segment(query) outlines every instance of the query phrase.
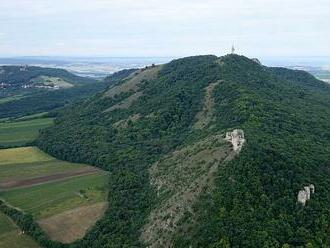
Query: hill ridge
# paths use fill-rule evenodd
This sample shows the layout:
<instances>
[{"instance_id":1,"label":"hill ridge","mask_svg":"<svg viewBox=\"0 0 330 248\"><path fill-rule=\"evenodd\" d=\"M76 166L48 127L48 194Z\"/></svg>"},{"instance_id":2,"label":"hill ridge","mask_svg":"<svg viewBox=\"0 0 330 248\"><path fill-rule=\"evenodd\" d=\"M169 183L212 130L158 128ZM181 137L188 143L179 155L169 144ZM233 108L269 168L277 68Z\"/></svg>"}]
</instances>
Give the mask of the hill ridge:
<instances>
[{"instance_id":1,"label":"hill ridge","mask_svg":"<svg viewBox=\"0 0 330 248\"><path fill-rule=\"evenodd\" d=\"M178 59L162 66L156 78L145 81L139 85L143 93L126 108L117 108L110 112L103 112L128 98L134 93L128 92L110 97L103 97L109 89L89 99L82 104L66 108L57 119L55 126L42 132L37 146L56 157L76 162L86 162L111 171L109 199L110 207L105 216L78 245L82 247L94 247L96 239L99 245L118 247L144 247L147 241L157 245L156 239L141 238L141 234L152 213L156 213L162 200L152 180L153 175L150 169L156 163L164 163L168 155L187 148L217 134L224 134L235 129L242 129L248 139L239 155L215 171L214 188L202 192L190 206L194 211L194 218L185 217L176 224L178 229L164 238L165 244L175 247L213 247L217 246L248 247L271 247L312 245L321 246L330 242L325 227L329 221L330 214L327 208L330 202L330 197L326 190L330 186L328 165L330 150L329 144L330 116L330 87L306 73L278 68L269 68L243 56L229 55L219 57L208 55ZM198 129L194 128L196 117L204 108L206 88L218 81L222 81L214 87L210 94L213 100L212 114L208 124ZM314 184L318 190L304 208L297 203L297 193L306 184ZM172 179L189 172L193 165L177 175L166 169L166 162L162 176ZM216 142L203 148L211 151ZM193 151L189 151L183 157L195 156ZM178 168L186 161L182 159Z\"/></svg>"}]
</instances>

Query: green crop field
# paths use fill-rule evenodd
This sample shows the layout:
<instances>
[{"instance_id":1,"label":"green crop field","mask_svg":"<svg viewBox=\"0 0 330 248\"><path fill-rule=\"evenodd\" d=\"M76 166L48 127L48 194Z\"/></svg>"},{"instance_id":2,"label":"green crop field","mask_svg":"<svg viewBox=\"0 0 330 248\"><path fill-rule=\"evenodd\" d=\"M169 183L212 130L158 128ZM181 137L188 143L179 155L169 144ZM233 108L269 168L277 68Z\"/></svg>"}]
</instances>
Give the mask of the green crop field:
<instances>
[{"instance_id":1,"label":"green crop field","mask_svg":"<svg viewBox=\"0 0 330 248\"><path fill-rule=\"evenodd\" d=\"M77 207L105 201L107 196L106 187L108 177L107 173L104 172L86 176L75 177L63 180L45 184L23 188L16 189L4 192L0 192L0 198L5 199L8 203L25 211L31 214L38 219L48 217Z\"/></svg>"},{"instance_id":2,"label":"green crop field","mask_svg":"<svg viewBox=\"0 0 330 248\"><path fill-rule=\"evenodd\" d=\"M107 187L109 176L107 172L95 168L84 164L80 164L61 161L43 152L36 147L23 147L19 148L4 149L0 150L0 199L4 200L9 205L20 209L26 213L32 215L36 221L42 221L46 223L45 230L51 237L57 238L56 234L64 224L76 231L71 233L70 241L83 236L85 231L99 218L102 217L107 205ZM24 235L17 236L19 232L17 227L5 216L0 216L0 234L6 232L6 246L0 239L0 247L7 247L10 242L19 243L19 240L24 240ZM85 220L80 214L85 211L88 215L88 211L93 214ZM63 214L68 216L68 210L70 213L68 218L63 218ZM25 247L38 247L30 245ZM50 231L46 228L51 226ZM75 227L84 227L80 229Z\"/></svg>"},{"instance_id":3,"label":"green crop field","mask_svg":"<svg viewBox=\"0 0 330 248\"><path fill-rule=\"evenodd\" d=\"M28 236L23 234L21 234L19 229L8 217L1 213L0 214L0 247L3 248L36 248L40 247Z\"/></svg>"},{"instance_id":4,"label":"green crop field","mask_svg":"<svg viewBox=\"0 0 330 248\"><path fill-rule=\"evenodd\" d=\"M0 150L0 183L6 180L14 179L13 180L28 178L32 178L40 176L51 175L57 173L69 172L81 169L88 168L88 166L81 164L71 163L63 161L58 160L44 153L35 147L24 147L22 148L18 148L4 149Z\"/></svg>"},{"instance_id":5,"label":"green crop field","mask_svg":"<svg viewBox=\"0 0 330 248\"><path fill-rule=\"evenodd\" d=\"M86 165L67 162L58 160L47 154L35 147L18 148L4 149L0 150L0 197L7 201L12 205L32 214L37 217L41 217L50 216L73 208L104 201L106 200L106 186L109 175L105 172ZM20 180L24 182L18 187L5 187L11 183L15 183ZM87 174L77 175L71 173L87 171ZM64 176L58 178L52 176L59 174ZM32 181L41 177L42 181ZM33 182L26 182L27 178Z\"/></svg>"},{"instance_id":6,"label":"green crop field","mask_svg":"<svg viewBox=\"0 0 330 248\"><path fill-rule=\"evenodd\" d=\"M40 118L42 119L37 119L22 121L18 121L6 122L0 123L0 146L12 146L23 145L36 139L39 133L39 130L50 126L54 123L52 118Z\"/></svg>"},{"instance_id":7,"label":"green crop field","mask_svg":"<svg viewBox=\"0 0 330 248\"><path fill-rule=\"evenodd\" d=\"M56 159L52 157L43 152L37 148L35 147L23 147L21 148L16 148L6 149L0 150L0 165L17 164L22 164L38 162L42 162L54 160Z\"/></svg>"}]
</instances>

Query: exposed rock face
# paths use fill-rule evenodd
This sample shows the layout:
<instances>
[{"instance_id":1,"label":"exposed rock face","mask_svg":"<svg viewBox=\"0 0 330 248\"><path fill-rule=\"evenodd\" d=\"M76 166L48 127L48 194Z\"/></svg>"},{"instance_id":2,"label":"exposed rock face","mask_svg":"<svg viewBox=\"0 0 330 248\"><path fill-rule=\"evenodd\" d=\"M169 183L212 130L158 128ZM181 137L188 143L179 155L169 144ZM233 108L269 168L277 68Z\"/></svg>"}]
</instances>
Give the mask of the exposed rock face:
<instances>
[{"instance_id":1,"label":"exposed rock face","mask_svg":"<svg viewBox=\"0 0 330 248\"><path fill-rule=\"evenodd\" d=\"M315 190L315 186L312 184L308 186L303 187L305 188L304 189L299 191L298 196L298 202L302 204L304 207L306 203L311 198L311 194L314 194Z\"/></svg>"},{"instance_id":2,"label":"exposed rock face","mask_svg":"<svg viewBox=\"0 0 330 248\"><path fill-rule=\"evenodd\" d=\"M226 140L232 143L234 152L235 151L238 152L242 149L243 145L245 142L244 134L243 130L239 129L236 129L231 132L228 132L227 131L225 140Z\"/></svg>"}]
</instances>

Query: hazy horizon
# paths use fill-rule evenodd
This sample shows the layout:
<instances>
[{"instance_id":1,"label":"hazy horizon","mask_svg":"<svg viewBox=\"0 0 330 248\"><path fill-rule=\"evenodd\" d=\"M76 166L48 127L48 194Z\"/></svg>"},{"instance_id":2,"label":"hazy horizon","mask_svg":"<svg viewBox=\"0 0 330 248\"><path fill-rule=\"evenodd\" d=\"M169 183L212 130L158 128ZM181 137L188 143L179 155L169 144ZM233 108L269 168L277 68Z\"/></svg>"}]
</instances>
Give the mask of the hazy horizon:
<instances>
[{"instance_id":1,"label":"hazy horizon","mask_svg":"<svg viewBox=\"0 0 330 248\"><path fill-rule=\"evenodd\" d=\"M294 56L330 56L330 35L328 31L329 24L330 2L326 0L292 0L288 1L280 0L235 0L231 1L207 0L202 1L192 0L170 0L163 2L152 0L125 0L119 1L107 0L96 0L92 1L80 0L13 0L0 2L1 13L0 20L0 57L27 56L65 56L104 57L180 57L192 55L207 54L222 55L229 52L233 42L238 53L251 57Z\"/></svg>"}]
</instances>

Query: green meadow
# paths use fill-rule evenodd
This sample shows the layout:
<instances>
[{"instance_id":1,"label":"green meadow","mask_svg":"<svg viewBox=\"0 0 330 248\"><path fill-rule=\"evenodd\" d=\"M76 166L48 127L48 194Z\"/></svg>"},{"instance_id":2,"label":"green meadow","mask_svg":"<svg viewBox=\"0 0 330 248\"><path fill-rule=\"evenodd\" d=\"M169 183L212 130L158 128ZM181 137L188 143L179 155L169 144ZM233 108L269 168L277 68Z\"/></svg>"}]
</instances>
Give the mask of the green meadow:
<instances>
[{"instance_id":1,"label":"green meadow","mask_svg":"<svg viewBox=\"0 0 330 248\"><path fill-rule=\"evenodd\" d=\"M53 118L41 118L37 119L18 121L0 122L0 146L19 146L34 141L38 137L40 129L48 127L53 124Z\"/></svg>"},{"instance_id":2,"label":"green meadow","mask_svg":"<svg viewBox=\"0 0 330 248\"><path fill-rule=\"evenodd\" d=\"M108 175L106 172L99 170L94 171L90 174L77 176L70 176L71 172L91 169L93 167L86 165L67 162L58 160L35 147L24 147L18 148L4 149L0 150L0 198L3 199L11 205L19 208L39 218L47 217L74 208L105 201L107 196L106 187L108 180ZM14 181L55 175L59 173L67 173L68 177L59 179L47 179L41 183L22 186L18 188L4 189L1 190L1 183L5 183L9 181Z\"/></svg>"},{"instance_id":3,"label":"green meadow","mask_svg":"<svg viewBox=\"0 0 330 248\"><path fill-rule=\"evenodd\" d=\"M5 215L0 212L0 247L3 248L37 248L39 247L36 242L32 240L29 236L22 234L17 226Z\"/></svg>"},{"instance_id":4,"label":"green meadow","mask_svg":"<svg viewBox=\"0 0 330 248\"><path fill-rule=\"evenodd\" d=\"M108 180L108 174L104 172L101 172L96 174L84 176L75 177L62 180L24 188L20 188L2 192L0 192L0 197L11 205L19 208L32 215L37 219L48 217L81 206L90 205L94 203L106 201L107 194L106 187Z\"/></svg>"},{"instance_id":5,"label":"green meadow","mask_svg":"<svg viewBox=\"0 0 330 248\"><path fill-rule=\"evenodd\" d=\"M0 152L0 183L5 180L14 179L34 178L36 177L74 171L81 169L88 168L89 166L82 164L72 163L64 161L58 160L52 157L35 147L24 147L20 148L1 149Z\"/></svg>"}]
</instances>

